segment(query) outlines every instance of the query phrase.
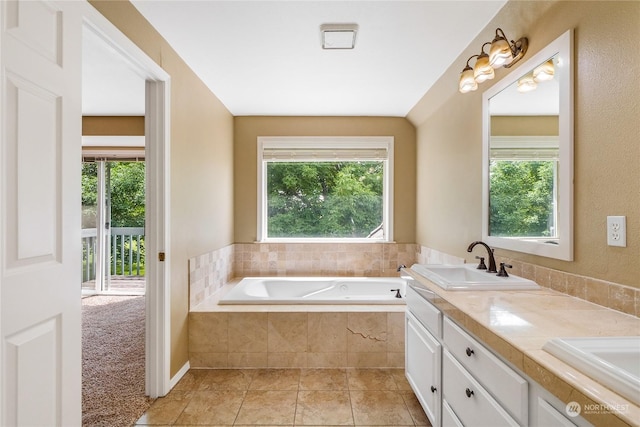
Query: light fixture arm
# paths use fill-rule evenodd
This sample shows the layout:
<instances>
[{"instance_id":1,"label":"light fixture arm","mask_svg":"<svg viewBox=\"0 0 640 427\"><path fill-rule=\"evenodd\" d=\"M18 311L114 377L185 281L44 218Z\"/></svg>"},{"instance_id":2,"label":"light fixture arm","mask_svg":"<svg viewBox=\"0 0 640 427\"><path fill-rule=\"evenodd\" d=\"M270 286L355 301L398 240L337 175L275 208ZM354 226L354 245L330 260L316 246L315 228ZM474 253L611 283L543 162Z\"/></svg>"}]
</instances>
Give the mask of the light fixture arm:
<instances>
[{"instance_id":1,"label":"light fixture arm","mask_svg":"<svg viewBox=\"0 0 640 427\"><path fill-rule=\"evenodd\" d=\"M488 54L484 52L484 47L487 45L491 45L491 42L485 42L481 47L481 54L477 56L483 55L487 55Z\"/></svg>"},{"instance_id":2,"label":"light fixture arm","mask_svg":"<svg viewBox=\"0 0 640 427\"><path fill-rule=\"evenodd\" d=\"M477 55L472 55L471 58L470 56L466 62L466 67L464 68L471 68L469 64L469 62L471 59L479 57L479 54L475 54Z\"/></svg>"}]
</instances>

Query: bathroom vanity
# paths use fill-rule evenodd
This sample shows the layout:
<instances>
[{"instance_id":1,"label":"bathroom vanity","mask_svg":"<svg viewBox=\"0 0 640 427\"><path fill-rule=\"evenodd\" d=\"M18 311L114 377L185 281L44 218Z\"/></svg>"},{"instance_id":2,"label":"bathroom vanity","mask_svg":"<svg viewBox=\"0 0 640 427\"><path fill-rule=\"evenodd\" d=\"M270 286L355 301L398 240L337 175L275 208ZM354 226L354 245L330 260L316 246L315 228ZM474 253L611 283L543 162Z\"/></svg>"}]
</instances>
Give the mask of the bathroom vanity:
<instances>
[{"instance_id":1,"label":"bathroom vanity","mask_svg":"<svg viewBox=\"0 0 640 427\"><path fill-rule=\"evenodd\" d=\"M609 334L630 335L640 327L640 319L597 306L545 288L522 291L488 291L466 292L446 291L417 272L407 269L407 273L414 278L409 284L406 295L405 362L406 377L434 427L445 426L588 426L593 425L622 426L637 425L640 420L640 407L606 388L543 350L544 343L556 336L582 334L600 317L599 325L612 321Z\"/></svg>"}]
</instances>

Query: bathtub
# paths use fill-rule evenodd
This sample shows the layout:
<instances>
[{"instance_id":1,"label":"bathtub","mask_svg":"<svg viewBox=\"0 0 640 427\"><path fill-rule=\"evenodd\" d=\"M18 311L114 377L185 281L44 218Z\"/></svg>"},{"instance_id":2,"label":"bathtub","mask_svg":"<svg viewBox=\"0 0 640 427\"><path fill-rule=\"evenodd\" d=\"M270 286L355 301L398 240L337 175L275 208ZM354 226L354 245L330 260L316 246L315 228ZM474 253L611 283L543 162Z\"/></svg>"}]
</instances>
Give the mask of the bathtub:
<instances>
[{"instance_id":1,"label":"bathtub","mask_svg":"<svg viewBox=\"0 0 640 427\"><path fill-rule=\"evenodd\" d=\"M394 277L260 277L249 277L243 279L223 296L219 299L219 304L405 304L404 298L406 287L406 280ZM398 290L402 298L396 298Z\"/></svg>"}]
</instances>

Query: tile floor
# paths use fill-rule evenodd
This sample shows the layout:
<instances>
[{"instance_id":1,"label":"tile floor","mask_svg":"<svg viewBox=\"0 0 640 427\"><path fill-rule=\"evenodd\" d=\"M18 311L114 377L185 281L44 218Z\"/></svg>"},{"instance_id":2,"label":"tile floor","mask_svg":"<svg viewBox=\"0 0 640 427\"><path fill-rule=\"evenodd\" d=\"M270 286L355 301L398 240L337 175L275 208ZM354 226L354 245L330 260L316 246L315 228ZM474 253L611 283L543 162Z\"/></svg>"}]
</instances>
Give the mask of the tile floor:
<instances>
[{"instance_id":1,"label":"tile floor","mask_svg":"<svg viewBox=\"0 0 640 427\"><path fill-rule=\"evenodd\" d=\"M406 380L402 369L349 369L248 369L190 370L166 397L157 399L152 406L138 421L136 426L154 425L171 426L203 425L214 426L248 425L327 426L345 425L350 426L430 426L429 421Z\"/></svg>"}]
</instances>

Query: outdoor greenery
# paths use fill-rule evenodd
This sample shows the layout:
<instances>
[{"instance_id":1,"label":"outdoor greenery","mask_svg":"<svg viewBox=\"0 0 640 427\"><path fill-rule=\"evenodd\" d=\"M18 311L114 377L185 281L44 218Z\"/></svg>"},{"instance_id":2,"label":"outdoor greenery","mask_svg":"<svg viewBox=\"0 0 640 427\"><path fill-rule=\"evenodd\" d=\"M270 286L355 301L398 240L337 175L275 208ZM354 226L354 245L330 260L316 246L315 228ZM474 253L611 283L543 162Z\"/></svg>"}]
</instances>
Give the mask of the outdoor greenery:
<instances>
[{"instance_id":1,"label":"outdoor greenery","mask_svg":"<svg viewBox=\"0 0 640 427\"><path fill-rule=\"evenodd\" d=\"M144 227L145 221L145 162L129 162L107 161L105 165L105 176L107 192L111 214L110 228L119 227ZM126 238L122 241L122 236L111 236L115 244L115 254L110 255L117 260L115 271L111 260L111 274L120 275L138 275L138 252L140 257L140 276L144 275L145 248L144 235L140 240L139 246L137 240ZM82 168L82 228L87 229L96 228L96 218L98 198L98 162L84 162ZM91 249L83 247L83 272L87 271L87 263L93 264L94 255ZM91 267L88 272L95 273ZM130 262L133 267L129 270Z\"/></svg>"},{"instance_id":2,"label":"outdoor greenery","mask_svg":"<svg viewBox=\"0 0 640 427\"><path fill-rule=\"evenodd\" d=\"M383 222L383 162L338 161L336 162L268 162L267 170L268 237L273 238L281 237L294 238L304 237L317 238L365 238Z\"/></svg>"},{"instance_id":3,"label":"outdoor greenery","mask_svg":"<svg viewBox=\"0 0 640 427\"><path fill-rule=\"evenodd\" d=\"M554 216L554 161L526 161L492 160L490 168L490 232L491 236L536 237L553 237L555 233L553 220Z\"/></svg>"}]
</instances>

